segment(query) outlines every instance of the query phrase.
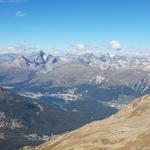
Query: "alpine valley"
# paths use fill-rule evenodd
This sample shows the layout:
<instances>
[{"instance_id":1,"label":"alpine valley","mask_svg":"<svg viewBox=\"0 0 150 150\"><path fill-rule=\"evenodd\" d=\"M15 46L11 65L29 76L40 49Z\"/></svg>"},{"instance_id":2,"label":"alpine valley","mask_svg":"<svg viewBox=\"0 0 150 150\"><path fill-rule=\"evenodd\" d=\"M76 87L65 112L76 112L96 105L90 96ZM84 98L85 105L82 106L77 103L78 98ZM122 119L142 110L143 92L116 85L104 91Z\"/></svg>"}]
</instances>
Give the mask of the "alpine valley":
<instances>
[{"instance_id":1,"label":"alpine valley","mask_svg":"<svg viewBox=\"0 0 150 150\"><path fill-rule=\"evenodd\" d=\"M100 120L107 118L118 111L118 110L123 108L134 99L143 95L150 94L150 56L130 56L118 54L114 55L108 53L104 54L84 53L76 55L74 54L68 54L56 55L48 54L42 51L36 51L27 54L9 53L1 54L0 57L0 131L0 149L5 150L17 150L26 145L35 146L56 136L73 130L93 121Z\"/></svg>"}]
</instances>

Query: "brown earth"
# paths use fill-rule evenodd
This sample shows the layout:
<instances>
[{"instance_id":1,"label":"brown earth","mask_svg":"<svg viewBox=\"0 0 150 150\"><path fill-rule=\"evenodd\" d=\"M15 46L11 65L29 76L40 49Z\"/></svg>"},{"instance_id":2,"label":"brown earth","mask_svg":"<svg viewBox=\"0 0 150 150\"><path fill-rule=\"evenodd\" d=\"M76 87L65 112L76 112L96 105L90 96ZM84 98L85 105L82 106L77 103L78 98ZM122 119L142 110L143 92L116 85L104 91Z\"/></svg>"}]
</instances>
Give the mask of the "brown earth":
<instances>
[{"instance_id":1,"label":"brown earth","mask_svg":"<svg viewBox=\"0 0 150 150\"><path fill-rule=\"evenodd\" d=\"M78 129L58 137L51 140L41 145L36 147L34 150L150 150L150 95L146 95L137 99L126 107L121 110L121 111L107 119L101 121L97 121L86 125Z\"/></svg>"}]
</instances>

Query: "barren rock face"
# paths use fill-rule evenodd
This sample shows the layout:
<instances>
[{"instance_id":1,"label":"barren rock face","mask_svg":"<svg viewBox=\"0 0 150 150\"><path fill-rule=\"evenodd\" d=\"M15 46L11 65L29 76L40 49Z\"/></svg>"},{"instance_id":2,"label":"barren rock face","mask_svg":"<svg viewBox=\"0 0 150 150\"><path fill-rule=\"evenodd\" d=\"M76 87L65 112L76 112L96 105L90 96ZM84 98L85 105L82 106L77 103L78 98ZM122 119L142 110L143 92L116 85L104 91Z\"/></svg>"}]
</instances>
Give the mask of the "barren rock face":
<instances>
[{"instance_id":1,"label":"barren rock face","mask_svg":"<svg viewBox=\"0 0 150 150\"><path fill-rule=\"evenodd\" d=\"M35 148L35 150L150 150L150 116L149 118L150 112L150 96L146 95L136 100L120 111L120 112L113 116L109 118L102 121L97 121L82 127L69 133L63 135L53 139Z\"/></svg>"},{"instance_id":2,"label":"barren rock face","mask_svg":"<svg viewBox=\"0 0 150 150\"><path fill-rule=\"evenodd\" d=\"M20 128L24 127L21 121L17 119L13 118L15 119L10 119L10 118L6 116L4 112L0 112L0 126L1 130L3 128L12 128L10 129Z\"/></svg>"}]
</instances>

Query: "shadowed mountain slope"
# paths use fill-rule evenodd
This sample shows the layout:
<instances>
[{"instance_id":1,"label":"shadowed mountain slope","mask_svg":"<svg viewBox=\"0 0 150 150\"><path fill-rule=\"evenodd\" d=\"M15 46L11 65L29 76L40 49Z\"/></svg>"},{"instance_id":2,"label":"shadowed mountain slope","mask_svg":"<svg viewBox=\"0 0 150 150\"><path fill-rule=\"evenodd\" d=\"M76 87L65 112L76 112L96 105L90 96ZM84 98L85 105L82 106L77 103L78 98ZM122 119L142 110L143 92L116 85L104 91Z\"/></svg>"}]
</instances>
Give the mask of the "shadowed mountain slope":
<instances>
[{"instance_id":1,"label":"shadowed mountain slope","mask_svg":"<svg viewBox=\"0 0 150 150\"><path fill-rule=\"evenodd\" d=\"M77 101L69 103L63 107L55 104L51 104L37 99L32 99L18 95L2 88L0 88L0 150L17 150L25 145L36 145L44 142L46 136L48 138L53 134L59 134L63 132L67 132L80 127L86 124L95 120L103 119L109 117L111 114L116 112L117 110L114 108L106 106L95 101ZM50 97L49 100L53 100Z\"/></svg>"}]
</instances>

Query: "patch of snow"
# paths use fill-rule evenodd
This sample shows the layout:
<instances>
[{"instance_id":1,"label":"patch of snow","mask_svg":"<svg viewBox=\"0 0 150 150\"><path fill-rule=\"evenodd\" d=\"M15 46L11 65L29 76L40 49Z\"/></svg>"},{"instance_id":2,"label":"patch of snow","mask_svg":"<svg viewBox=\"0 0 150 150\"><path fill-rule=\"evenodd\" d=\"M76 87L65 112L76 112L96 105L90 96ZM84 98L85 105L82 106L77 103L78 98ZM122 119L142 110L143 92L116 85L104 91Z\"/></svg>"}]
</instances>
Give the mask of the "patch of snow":
<instances>
[{"instance_id":1,"label":"patch of snow","mask_svg":"<svg viewBox=\"0 0 150 150\"><path fill-rule=\"evenodd\" d=\"M105 78L99 75L97 75L95 80L96 84L101 84L105 79Z\"/></svg>"},{"instance_id":2,"label":"patch of snow","mask_svg":"<svg viewBox=\"0 0 150 150\"><path fill-rule=\"evenodd\" d=\"M66 100L67 101L75 101L81 98L82 96L82 94L79 94L77 93L75 87L74 89L70 89L63 93L59 92L54 94L51 94L52 97L54 97Z\"/></svg>"}]
</instances>

